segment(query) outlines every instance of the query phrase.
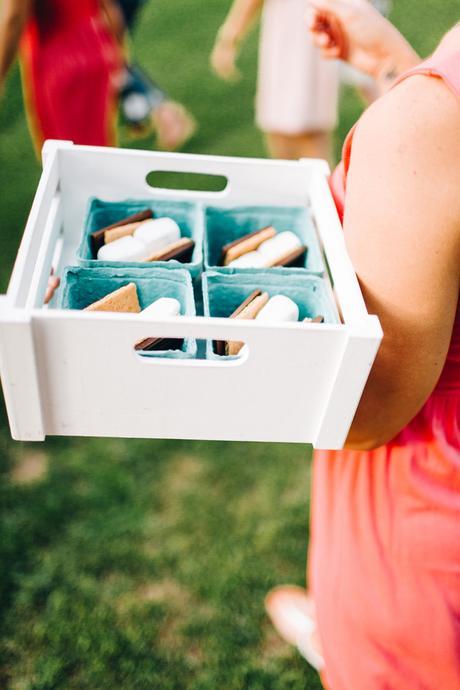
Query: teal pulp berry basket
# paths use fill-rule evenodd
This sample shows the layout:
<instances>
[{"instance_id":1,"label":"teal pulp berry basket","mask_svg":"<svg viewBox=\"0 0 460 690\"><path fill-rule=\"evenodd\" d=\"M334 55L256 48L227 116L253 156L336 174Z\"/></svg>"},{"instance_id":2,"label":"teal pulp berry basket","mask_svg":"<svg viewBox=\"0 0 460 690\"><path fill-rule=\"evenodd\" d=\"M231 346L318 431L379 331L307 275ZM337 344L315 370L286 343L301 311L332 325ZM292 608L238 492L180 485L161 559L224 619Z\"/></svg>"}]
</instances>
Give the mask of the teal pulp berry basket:
<instances>
[{"instance_id":1,"label":"teal pulp berry basket","mask_svg":"<svg viewBox=\"0 0 460 690\"><path fill-rule=\"evenodd\" d=\"M189 271L194 279L202 272L203 238L204 218L201 204L185 201L153 200L128 200L120 202L109 202L93 197L89 202L81 239L77 252L77 258L80 266L97 268L126 266L143 269L154 267L169 269L183 268ZM113 224L129 216L145 209L152 209L155 218L168 217L176 221L180 228L181 236L192 239L195 244L190 262L183 263L176 260L153 262L118 262L98 260L95 255L91 239L91 233Z\"/></svg>"},{"instance_id":2,"label":"teal pulp berry basket","mask_svg":"<svg viewBox=\"0 0 460 690\"><path fill-rule=\"evenodd\" d=\"M228 317L254 290L259 289L268 293L270 297L277 295L284 295L292 299L299 308L299 322L306 318L313 318L320 315L324 317L324 323L340 323L337 311L329 285L323 278L305 273L285 274L275 273L269 271L254 273L225 273L210 271L203 274L203 303L205 316L220 317ZM208 359L234 359L234 356L227 356L217 355L214 350L212 341L208 340L206 355Z\"/></svg>"},{"instance_id":3,"label":"teal pulp berry basket","mask_svg":"<svg viewBox=\"0 0 460 690\"><path fill-rule=\"evenodd\" d=\"M64 271L60 290L59 305L60 309L74 309L81 310L110 293L132 282L136 285L138 297L141 309L145 309L153 302L162 297L169 297L177 299L181 306L181 315L192 316L196 315L191 277L187 271L179 269L173 270L159 268L141 269L132 268L128 269L101 268L97 270L84 267L67 267ZM192 358L196 356L197 348L195 339L190 338L183 341L182 349L174 350L167 350L143 351L139 353L145 356L176 358Z\"/></svg>"}]
</instances>

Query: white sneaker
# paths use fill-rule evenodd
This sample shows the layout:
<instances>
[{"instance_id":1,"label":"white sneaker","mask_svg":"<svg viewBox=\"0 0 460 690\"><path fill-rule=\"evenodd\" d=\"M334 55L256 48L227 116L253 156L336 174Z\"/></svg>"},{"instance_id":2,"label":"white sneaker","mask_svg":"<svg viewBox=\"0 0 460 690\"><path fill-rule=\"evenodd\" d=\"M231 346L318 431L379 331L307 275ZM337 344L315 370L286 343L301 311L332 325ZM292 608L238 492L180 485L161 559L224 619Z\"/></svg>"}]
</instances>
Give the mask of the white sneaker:
<instances>
[{"instance_id":1,"label":"white sneaker","mask_svg":"<svg viewBox=\"0 0 460 690\"><path fill-rule=\"evenodd\" d=\"M313 600L303 588L292 586L282 586L271 590L265 600L265 608L275 628L282 638L296 647L299 652L313 668L320 672L324 669L324 659L321 652L321 646L316 623Z\"/></svg>"}]
</instances>

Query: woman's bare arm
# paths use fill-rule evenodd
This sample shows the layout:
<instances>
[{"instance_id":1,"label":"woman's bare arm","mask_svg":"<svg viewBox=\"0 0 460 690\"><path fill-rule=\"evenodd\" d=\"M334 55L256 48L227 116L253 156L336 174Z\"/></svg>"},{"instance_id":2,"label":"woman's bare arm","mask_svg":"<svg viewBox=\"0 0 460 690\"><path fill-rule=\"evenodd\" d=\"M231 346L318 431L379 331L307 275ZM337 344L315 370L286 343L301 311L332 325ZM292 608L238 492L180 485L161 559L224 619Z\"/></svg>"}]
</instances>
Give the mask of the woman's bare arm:
<instances>
[{"instance_id":1,"label":"woman's bare arm","mask_svg":"<svg viewBox=\"0 0 460 690\"><path fill-rule=\"evenodd\" d=\"M384 333L384 339L347 440L347 447L366 449L376 447L393 438L419 411L433 390L443 368L451 337L459 293L460 259L460 195L458 189L460 174L460 103L440 79L416 76L410 78L372 106L364 116L356 131L347 185L347 199L344 226L347 247L362 287L369 311L380 317Z\"/></svg>"},{"instance_id":2,"label":"woman's bare arm","mask_svg":"<svg viewBox=\"0 0 460 690\"><path fill-rule=\"evenodd\" d=\"M260 11L263 5L263 0L234 0L232 5L224 22L218 32L211 56L210 61L215 72L223 79L231 79L238 75L235 65L240 43L244 38L252 26Z\"/></svg>"},{"instance_id":3,"label":"woman's bare arm","mask_svg":"<svg viewBox=\"0 0 460 690\"><path fill-rule=\"evenodd\" d=\"M115 0L99 0L99 3L107 24L112 34L119 44L123 47L125 36L126 28L122 11L117 1Z\"/></svg>"},{"instance_id":4,"label":"woman's bare arm","mask_svg":"<svg viewBox=\"0 0 460 690\"><path fill-rule=\"evenodd\" d=\"M223 35L235 41L242 40L251 27L259 12L263 4L263 0L235 0L220 30Z\"/></svg>"},{"instance_id":5,"label":"woman's bare arm","mask_svg":"<svg viewBox=\"0 0 460 690\"><path fill-rule=\"evenodd\" d=\"M407 41L391 22L382 16L368 0L309 0L310 9L309 18L309 27L314 42L320 50L323 58L343 60L374 79L380 95L386 93L397 77L420 62L420 58Z\"/></svg>"},{"instance_id":6,"label":"woman's bare arm","mask_svg":"<svg viewBox=\"0 0 460 690\"><path fill-rule=\"evenodd\" d=\"M2 88L8 72L16 56L21 36L26 23L33 7L33 0L3 0L0 11L0 91Z\"/></svg>"}]
</instances>

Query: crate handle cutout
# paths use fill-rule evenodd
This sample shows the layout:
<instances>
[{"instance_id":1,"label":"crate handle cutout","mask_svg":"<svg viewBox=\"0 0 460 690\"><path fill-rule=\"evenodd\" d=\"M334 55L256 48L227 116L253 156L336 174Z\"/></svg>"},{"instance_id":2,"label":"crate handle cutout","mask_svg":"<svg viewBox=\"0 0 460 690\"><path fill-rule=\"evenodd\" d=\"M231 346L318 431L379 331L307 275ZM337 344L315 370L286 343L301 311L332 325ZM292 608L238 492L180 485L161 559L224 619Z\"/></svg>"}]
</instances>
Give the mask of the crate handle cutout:
<instances>
[{"instance_id":1,"label":"crate handle cutout","mask_svg":"<svg viewBox=\"0 0 460 690\"><path fill-rule=\"evenodd\" d=\"M159 170L155 170L148 173L145 178L148 185L155 189L163 189L179 191L201 192L210 193L222 193L228 188L228 178L222 175L206 173L186 172Z\"/></svg>"},{"instance_id":2,"label":"crate handle cutout","mask_svg":"<svg viewBox=\"0 0 460 690\"><path fill-rule=\"evenodd\" d=\"M169 359L182 359L188 361L198 361L205 364L208 362L214 365L242 363L248 359L249 355L249 347L243 340L233 341L234 349L234 353L227 354L226 349L226 341L212 340L212 360L206 356L207 349L210 343L207 339L193 339L193 355L184 348L187 338L171 337L150 336L137 340L133 347L135 354L145 360L153 359L157 358L162 360Z\"/></svg>"}]
</instances>

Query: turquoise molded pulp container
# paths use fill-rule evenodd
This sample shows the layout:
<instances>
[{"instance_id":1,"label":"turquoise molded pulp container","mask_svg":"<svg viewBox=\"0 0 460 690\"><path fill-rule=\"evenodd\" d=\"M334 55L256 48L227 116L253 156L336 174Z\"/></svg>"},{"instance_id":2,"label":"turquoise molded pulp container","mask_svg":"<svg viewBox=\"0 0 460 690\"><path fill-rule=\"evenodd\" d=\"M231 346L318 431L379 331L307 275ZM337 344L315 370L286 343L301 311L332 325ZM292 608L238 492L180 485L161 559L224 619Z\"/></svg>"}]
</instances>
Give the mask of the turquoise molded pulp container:
<instances>
[{"instance_id":1,"label":"turquoise molded pulp container","mask_svg":"<svg viewBox=\"0 0 460 690\"><path fill-rule=\"evenodd\" d=\"M299 322L308 317L312 318L319 315L323 316L326 323L339 323L338 314L329 285L323 278L311 275L305 272L287 273L280 274L271 270L260 270L256 273L224 273L216 271L211 271L203 273L203 299L205 316L220 317L228 317L256 288L268 292L269 296L284 295L292 299L299 307ZM214 353L212 341L207 340L207 359L235 359L235 356L220 356Z\"/></svg>"},{"instance_id":2,"label":"turquoise molded pulp container","mask_svg":"<svg viewBox=\"0 0 460 690\"><path fill-rule=\"evenodd\" d=\"M181 306L181 315L195 316L195 307L191 277L187 271L179 269L173 270L159 268L141 269L132 268L128 269L102 268L95 270L88 268L71 266L64 270L59 300L59 309L82 309L113 291L131 282L136 284L141 309L145 308L161 297L171 297L177 299ZM181 350L170 350L138 353L146 356L176 358L192 358L196 356L196 339L185 339Z\"/></svg>"},{"instance_id":3,"label":"turquoise molded pulp container","mask_svg":"<svg viewBox=\"0 0 460 690\"><path fill-rule=\"evenodd\" d=\"M295 233L308 248L307 256L303 258L300 268L273 268L269 271L285 273L294 270L306 271L318 275L324 274L325 267L317 235L308 209L303 207L248 206L244 207L227 208L207 207L205 215L204 262L205 270L211 269L226 273L241 272L255 272L264 271L268 269L244 268L234 268L220 266L222 247L227 244L249 233L271 225L279 232L289 230Z\"/></svg>"},{"instance_id":4,"label":"turquoise molded pulp container","mask_svg":"<svg viewBox=\"0 0 460 690\"><path fill-rule=\"evenodd\" d=\"M120 202L107 202L93 197L89 202L82 238L77 251L77 257L80 265L88 267L109 267L126 266L140 268L160 267L170 269L183 268L189 270L194 279L201 273L202 267L203 239L203 228L204 222L201 204L183 201L155 200L128 200ZM182 263L175 260L155 262L117 262L97 260L93 252L90 234L94 232L147 208L152 209L155 218L169 217L176 221L180 228L182 237L188 237L194 240L195 245L190 263Z\"/></svg>"}]
</instances>

